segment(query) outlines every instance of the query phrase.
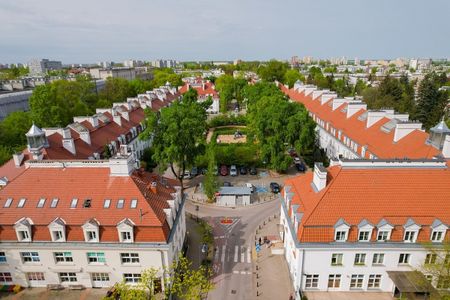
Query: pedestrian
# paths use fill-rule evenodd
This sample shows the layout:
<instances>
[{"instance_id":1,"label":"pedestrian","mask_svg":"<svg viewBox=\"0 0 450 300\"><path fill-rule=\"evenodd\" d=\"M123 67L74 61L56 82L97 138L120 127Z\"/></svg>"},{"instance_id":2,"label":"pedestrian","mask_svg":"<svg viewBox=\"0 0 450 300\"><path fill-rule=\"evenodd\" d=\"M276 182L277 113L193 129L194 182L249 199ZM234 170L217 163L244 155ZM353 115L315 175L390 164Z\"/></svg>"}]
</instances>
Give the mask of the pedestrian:
<instances>
[{"instance_id":1,"label":"pedestrian","mask_svg":"<svg viewBox=\"0 0 450 300\"><path fill-rule=\"evenodd\" d=\"M262 240L260 236L259 241L259 245L261 245L262 244Z\"/></svg>"}]
</instances>

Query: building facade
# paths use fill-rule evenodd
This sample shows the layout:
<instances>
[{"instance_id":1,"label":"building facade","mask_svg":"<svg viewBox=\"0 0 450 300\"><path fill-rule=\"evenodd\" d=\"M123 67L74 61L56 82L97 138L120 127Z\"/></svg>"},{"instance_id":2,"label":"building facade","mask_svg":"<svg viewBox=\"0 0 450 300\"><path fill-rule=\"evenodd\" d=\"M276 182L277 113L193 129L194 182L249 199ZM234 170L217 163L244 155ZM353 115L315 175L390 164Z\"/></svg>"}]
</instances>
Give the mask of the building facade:
<instances>
[{"instance_id":1,"label":"building facade","mask_svg":"<svg viewBox=\"0 0 450 300\"><path fill-rule=\"evenodd\" d=\"M61 70L62 68L62 62L60 61L53 61L46 59L38 60L40 59L36 59L29 62L28 65L30 73L30 75L41 75L45 74L49 71L56 70Z\"/></svg>"},{"instance_id":2,"label":"building facade","mask_svg":"<svg viewBox=\"0 0 450 300\"><path fill-rule=\"evenodd\" d=\"M433 249L442 249L443 243L448 242L448 227L450 223L450 191L448 187L450 179L446 160L424 160L343 160L336 162L334 166L326 169L320 164L316 164L313 172L286 180L281 199L281 213L280 222L285 251L285 256L296 293L296 300L306 291L370 291L398 292L398 287L392 273L409 274L406 272L420 269L425 264L450 259L443 251L442 257L433 257L429 249L424 244L430 244ZM427 279L438 288L450 289L450 284L442 278L434 278L429 274L425 274Z\"/></svg>"},{"instance_id":3,"label":"building facade","mask_svg":"<svg viewBox=\"0 0 450 300\"><path fill-rule=\"evenodd\" d=\"M17 284L27 287L44 287L51 284L59 284L64 286L79 285L86 287L109 287L124 280L132 284L138 282L143 270L151 267L158 269L160 280L164 281L163 268L170 266L182 250L186 230L184 212L184 197L176 181L140 170L136 170L134 159L124 148L122 152L109 160L91 161L87 160L59 161L46 161L30 160L26 162L26 170L0 190L0 274L0 284Z\"/></svg>"},{"instance_id":4,"label":"building facade","mask_svg":"<svg viewBox=\"0 0 450 300\"><path fill-rule=\"evenodd\" d=\"M208 80L206 80L199 78L184 78L185 84L179 90L180 93L183 94L192 88L196 90L198 95L198 102L202 102L206 101L210 96L213 102L211 106L207 110L208 113L215 114L219 113L220 109L220 99L219 94L216 90L214 84Z\"/></svg>"}]
</instances>

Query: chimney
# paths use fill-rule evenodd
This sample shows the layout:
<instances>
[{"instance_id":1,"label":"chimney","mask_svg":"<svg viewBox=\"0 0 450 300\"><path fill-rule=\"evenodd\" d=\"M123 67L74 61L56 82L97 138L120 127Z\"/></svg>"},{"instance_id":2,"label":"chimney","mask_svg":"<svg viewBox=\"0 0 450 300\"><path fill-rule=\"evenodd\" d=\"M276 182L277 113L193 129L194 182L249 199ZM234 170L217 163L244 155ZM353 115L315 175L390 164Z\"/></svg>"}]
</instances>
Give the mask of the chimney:
<instances>
[{"instance_id":1,"label":"chimney","mask_svg":"<svg viewBox=\"0 0 450 300\"><path fill-rule=\"evenodd\" d=\"M19 153L14 153L13 156L14 163L16 167L20 167L24 158L24 154L21 152L17 152Z\"/></svg>"},{"instance_id":2,"label":"chimney","mask_svg":"<svg viewBox=\"0 0 450 300\"><path fill-rule=\"evenodd\" d=\"M129 176L135 169L135 160L131 154L127 155L128 156L117 155L112 158L109 159L110 172L110 176Z\"/></svg>"},{"instance_id":3,"label":"chimney","mask_svg":"<svg viewBox=\"0 0 450 300\"><path fill-rule=\"evenodd\" d=\"M157 183L156 181L152 181L150 187L150 189L153 194L157 194Z\"/></svg>"},{"instance_id":4,"label":"chimney","mask_svg":"<svg viewBox=\"0 0 450 300\"><path fill-rule=\"evenodd\" d=\"M421 130L422 126L422 123L418 123L407 122L403 123L397 123L395 127L394 139L392 141L397 142L415 130Z\"/></svg>"},{"instance_id":5,"label":"chimney","mask_svg":"<svg viewBox=\"0 0 450 300\"><path fill-rule=\"evenodd\" d=\"M313 185L317 192L319 192L325 188L327 183L327 171L325 167L324 167L322 163L315 163L314 167L313 184Z\"/></svg>"},{"instance_id":6,"label":"chimney","mask_svg":"<svg viewBox=\"0 0 450 300\"><path fill-rule=\"evenodd\" d=\"M62 138L63 136L62 143L64 148L74 155L76 155L76 150L74 142L74 140L71 136L70 128L66 127L62 130ZM81 138L81 135L80 136Z\"/></svg>"},{"instance_id":7,"label":"chimney","mask_svg":"<svg viewBox=\"0 0 450 300\"><path fill-rule=\"evenodd\" d=\"M374 124L380 120L384 117L385 117L386 113L387 112L383 111L379 110L381 111L368 111L367 118L366 128L369 128Z\"/></svg>"},{"instance_id":8,"label":"chimney","mask_svg":"<svg viewBox=\"0 0 450 300\"><path fill-rule=\"evenodd\" d=\"M444 157L444 158L449 159L450 157L450 135L447 134L445 137L445 139L443 145L442 153Z\"/></svg>"},{"instance_id":9,"label":"chimney","mask_svg":"<svg viewBox=\"0 0 450 300\"><path fill-rule=\"evenodd\" d=\"M361 102L350 102L348 103L347 112L347 118L349 118L362 109L366 110L367 109L367 105L365 103Z\"/></svg>"}]
</instances>

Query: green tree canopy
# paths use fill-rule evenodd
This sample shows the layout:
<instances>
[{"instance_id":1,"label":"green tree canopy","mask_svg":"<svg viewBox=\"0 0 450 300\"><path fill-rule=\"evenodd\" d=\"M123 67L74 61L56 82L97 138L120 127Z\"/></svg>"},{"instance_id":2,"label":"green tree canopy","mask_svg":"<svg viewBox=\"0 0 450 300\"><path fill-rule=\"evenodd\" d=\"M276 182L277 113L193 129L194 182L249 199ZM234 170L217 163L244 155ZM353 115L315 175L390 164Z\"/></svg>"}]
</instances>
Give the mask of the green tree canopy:
<instances>
[{"instance_id":1,"label":"green tree canopy","mask_svg":"<svg viewBox=\"0 0 450 300\"><path fill-rule=\"evenodd\" d=\"M288 68L288 64L284 62L282 62L275 60L270 60L267 64L263 65L260 65L257 72L258 74L261 78L262 79L266 81L276 81L283 82L284 76Z\"/></svg>"},{"instance_id":2,"label":"green tree canopy","mask_svg":"<svg viewBox=\"0 0 450 300\"><path fill-rule=\"evenodd\" d=\"M305 79L303 75L299 73L299 71L295 69L288 69L284 75L283 83L287 84L290 87L288 88L292 88L297 80L304 81Z\"/></svg>"}]
</instances>

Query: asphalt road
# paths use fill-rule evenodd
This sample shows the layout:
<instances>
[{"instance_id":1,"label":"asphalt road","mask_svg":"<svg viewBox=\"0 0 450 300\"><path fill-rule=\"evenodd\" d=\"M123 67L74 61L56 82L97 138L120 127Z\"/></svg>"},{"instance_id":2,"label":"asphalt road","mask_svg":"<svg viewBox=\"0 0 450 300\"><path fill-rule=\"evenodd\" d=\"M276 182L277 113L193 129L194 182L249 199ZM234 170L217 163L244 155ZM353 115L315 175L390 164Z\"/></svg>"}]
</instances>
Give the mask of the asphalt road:
<instances>
[{"instance_id":1,"label":"asphalt road","mask_svg":"<svg viewBox=\"0 0 450 300\"><path fill-rule=\"evenodd\" d=\"M215 285L215 289L208 294L208 299L254 299L256 296L256 289L253 282L253 267L252 250L255 245L255 231L259 224L265 219L278 213L280 209L279 201L275 200L267 203L233 209L207 205L199 205L199 210L194 209L196 205L189 201L186 205L186 211L205 220L212 226L215 239L215 251L213 265L215 273L213 277L213 281ZM225 218L229 219L229 224L223 224L221 221Z\"/></svg>"}]
</instances>

